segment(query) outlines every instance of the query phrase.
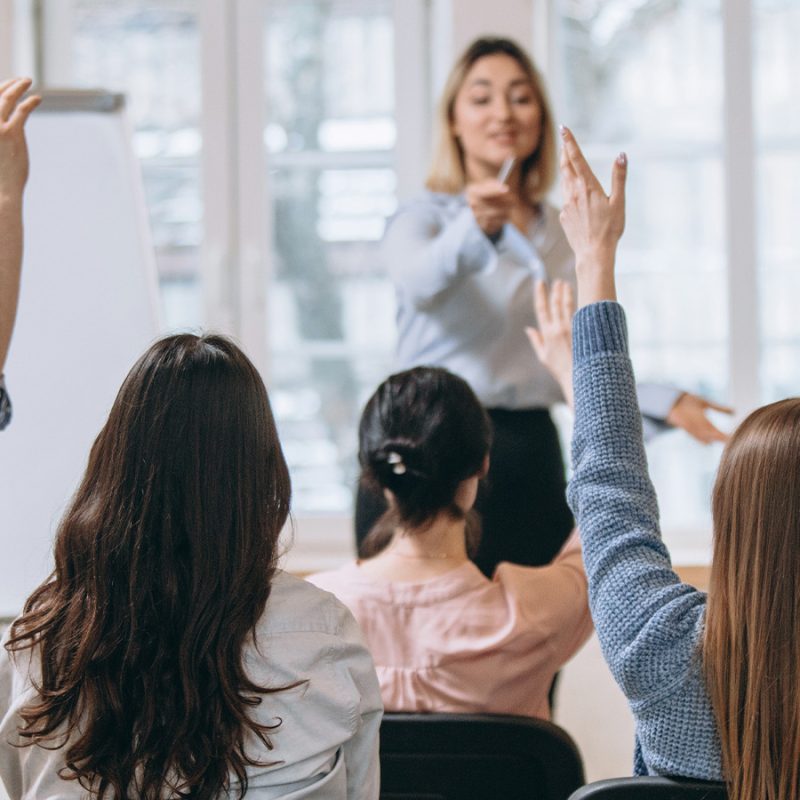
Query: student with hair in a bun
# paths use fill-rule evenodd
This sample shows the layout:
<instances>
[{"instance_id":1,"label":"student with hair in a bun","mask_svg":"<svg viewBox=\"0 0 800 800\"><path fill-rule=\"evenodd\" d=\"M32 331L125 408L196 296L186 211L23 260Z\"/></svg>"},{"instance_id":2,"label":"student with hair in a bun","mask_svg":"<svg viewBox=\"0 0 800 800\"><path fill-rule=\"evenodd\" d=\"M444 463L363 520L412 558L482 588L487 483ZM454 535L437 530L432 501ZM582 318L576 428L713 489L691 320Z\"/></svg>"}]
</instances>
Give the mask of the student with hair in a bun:
<instances>
[{"instance_id":1,"label":"student with hair in a bun","mask_svg":"<svg viewBox=\"0 0 800 800\"><path fill-rule=\"evenodd\" d=\"M382 383L366 405L359 428L361 477L386 496L390 507L365 544L370 556L336 570L311 576L311 582L332 592L352 610L364 633L376 664L385 710L512 713L549 719L548 691L556 672L580 647L592 631L579 538L574 533L550 565L533 568L501 563L489 580L470 559L477 527L472 517L479 481L487 472L492 433L487 413L466 382L443 368L419 367L393 375Z\"/></svg>"}]
</instances>

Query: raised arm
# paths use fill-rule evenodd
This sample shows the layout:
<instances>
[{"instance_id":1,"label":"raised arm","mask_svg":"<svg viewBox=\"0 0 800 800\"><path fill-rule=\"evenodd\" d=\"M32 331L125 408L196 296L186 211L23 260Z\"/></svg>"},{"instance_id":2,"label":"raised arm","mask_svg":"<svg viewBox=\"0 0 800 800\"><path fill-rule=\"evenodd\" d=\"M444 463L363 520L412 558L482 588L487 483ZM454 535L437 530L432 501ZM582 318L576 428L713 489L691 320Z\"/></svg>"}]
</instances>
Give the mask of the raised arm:
<instances>
[{"instance_id":1,"label":"raised arm","mask_svg":"<svg viewBox=\"0 0 800 800\"><path fill-rule=\"evenodd\" d=\"M561 169L566 201L561 220L576 257L579 309L573 322L575 421L572 450L574 473L569 488L569 500L582 535L592 613L606 658L618 682L631 700L642 700L664 690L690 667L704 611L705 595L681 583L672 570L668 551L661 540L656 496L648 474L632 367L629 358L624 313L616 301L614 270L616 246L624 228L624 188L627 165L624 157L615 161L611 195L607 197L569 132L565 132Z\"/></svg>"},{"instance_id":2,"label":"raised arm","mask_svg":"<svg viewBox=\"0 0 800 800\"><path fill-rule=\"evenodd\" d=\"M40 103L40 98L35 96L20 100L31 84L30 79L11 79L0 84L0 375L3 371L13 330L19 294L23 239L22 218L22 204L24 187L27 180L29 168L24 126L29 114Z\"/></svg>"}]
</instances>

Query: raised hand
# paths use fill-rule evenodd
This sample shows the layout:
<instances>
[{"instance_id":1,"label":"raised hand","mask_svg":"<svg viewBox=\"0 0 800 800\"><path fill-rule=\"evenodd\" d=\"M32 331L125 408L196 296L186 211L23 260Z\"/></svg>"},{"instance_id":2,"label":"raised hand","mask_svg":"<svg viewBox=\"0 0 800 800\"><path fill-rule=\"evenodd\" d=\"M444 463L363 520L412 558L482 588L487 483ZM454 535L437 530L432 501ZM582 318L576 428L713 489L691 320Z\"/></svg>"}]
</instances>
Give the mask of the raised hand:
<instances>
[{"instance_id":1,"label":"raised hand","mask_svg":"<svg viewBox=\"0 0 800 800\"><path fill-rule=\"evenodd\" d=\"M24 132L24 125L30 113L42 100L37 96L31 96L20 102L21 98L31 85L31 80L26 78L17 78L0 82L0 200L20 200L28 176L29 168L28 154Z\"/></svg>"},{"instance_id":2,"label":"raised hand","mask_svg":"<svg viewBox=\"0 0 800 800\"><path fill-rule=\"evenodd\" d=\"M40 97L34 96L20 100L31 84L31 80L18 78L0 82L0 375L3 371L16 315L22 259L22 203L23 193L29 170L28 152L24 132L24 126L29 114L40 103Z\"/></svg>"},{"instance_id":3,"label":"raised hand","mask_svg":"<svg viewBox=\"0 0 800 800\"><path fill-rule=\"evenodd\" d=\"M561 181L564 199L560 220L570 245L575 253L578 282L578 305L582 306L602 300L615 300L614 264L617 244L625 227L625 182L627 170L627 160L623 153L615 160L612 170L612 192L608 196L588 164L571 132L562 126L561 131L563 144L560 163Z\"/></svg>"},{"instance_id":4,"label":"raised hand","mask_svg":"<svg viewBox=\"0 0 800 800\"><path fill-rule=\"evenodd\" d=\"M526 332L537 357L559 383L568 406L573 408L572 369L572 320L575 310L574 294L570 284L562 280L554 281L549 292L544 281L538 280L534 290L534 306L537 318L537 328L526 328Z\"/></svg>"}]
</instances>

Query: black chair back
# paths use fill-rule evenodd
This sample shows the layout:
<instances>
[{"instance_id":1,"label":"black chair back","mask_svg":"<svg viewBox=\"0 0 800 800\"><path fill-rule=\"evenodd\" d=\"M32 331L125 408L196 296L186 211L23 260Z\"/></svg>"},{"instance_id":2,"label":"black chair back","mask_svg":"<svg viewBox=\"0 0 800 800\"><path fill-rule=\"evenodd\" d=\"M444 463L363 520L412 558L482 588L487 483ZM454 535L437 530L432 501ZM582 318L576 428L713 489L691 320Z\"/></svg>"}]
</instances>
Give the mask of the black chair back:
<instances>
[{"instance_id":1,"label":"black chair back","mask_svg":"<svg viewBox=\"0 0 800 800\"><path fill-rule=\"evenodd\" d=\"M566 800L575 789L584 783L582 759L574 743L564 730L551 723L526 717L476 714L408 714L386 713L381 728L381 800L536 800Z\"/></svg>"},{"instance_id":2,"label":"black chair back","mask_svg":"<svg viewBox=\"0 0 800 800\"><path fill-rule=\"evenodd\" d=\"M600 781L586 785L574 793L568 800L727 800L727 792L724 783L657 777L643 777L639 778L623 778Z\"/></svg>"}]
</instances>

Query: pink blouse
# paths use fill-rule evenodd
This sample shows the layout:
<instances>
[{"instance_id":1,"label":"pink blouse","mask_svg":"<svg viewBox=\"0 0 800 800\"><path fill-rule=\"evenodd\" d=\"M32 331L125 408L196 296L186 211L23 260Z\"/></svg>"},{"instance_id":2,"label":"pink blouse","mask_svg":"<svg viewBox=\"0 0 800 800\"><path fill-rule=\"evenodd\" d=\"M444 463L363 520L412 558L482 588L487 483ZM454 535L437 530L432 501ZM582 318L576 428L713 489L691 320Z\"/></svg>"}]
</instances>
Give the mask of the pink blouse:
<instances>
[{"instance_id":1,"label":"pink blouse","mask_svg":"<svg viewBox=\"0 0 800 800\"><path fill-rule=\"evenodd\" d=\"M579 539L574 534L550 566L532 568L503 563L497 567L493 580L487 579L471 562L424 582L387 582L367 577L355 562L336 570L310 576L309 581L337 596L350 609L362 628L375 662L386 711L473 712L518 714L549 719L548 691L555 673L581 647L592 631Z\"/></svg>"}]
</instances>

